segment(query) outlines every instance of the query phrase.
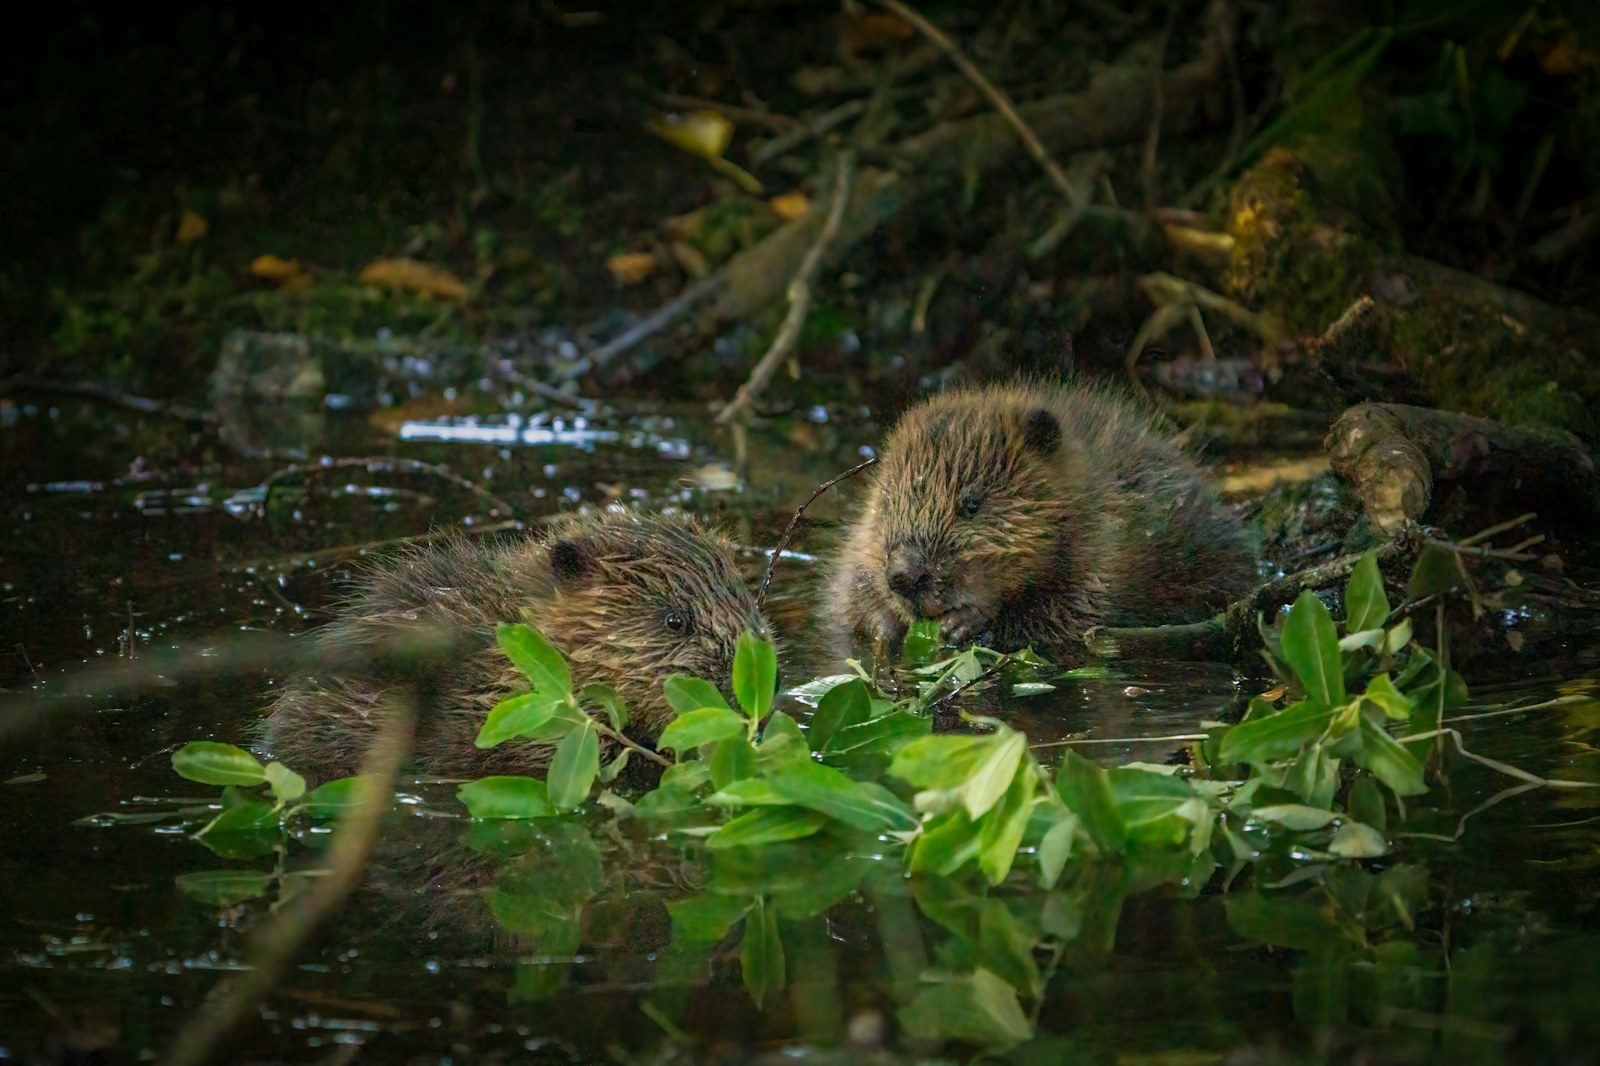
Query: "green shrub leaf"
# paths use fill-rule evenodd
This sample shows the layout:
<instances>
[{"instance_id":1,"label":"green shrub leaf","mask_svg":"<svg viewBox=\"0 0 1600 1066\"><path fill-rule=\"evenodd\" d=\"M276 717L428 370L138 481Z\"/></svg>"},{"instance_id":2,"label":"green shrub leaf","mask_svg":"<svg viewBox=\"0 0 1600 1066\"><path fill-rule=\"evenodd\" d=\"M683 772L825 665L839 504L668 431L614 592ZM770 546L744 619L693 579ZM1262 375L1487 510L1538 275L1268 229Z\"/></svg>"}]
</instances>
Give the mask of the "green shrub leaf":
<instances>
[{"instance_id":1,"label":"green shrub leaf","mask_svg":"<svg viewBox=\"0 0 1600 1066\"><path fill-rule=\"evenodd\" d=\"M496 629L496 639L500 648L514 664L528 676L534 691L548 698L564 697L572 691L571 675L565 657L539 633L527 625L500 623Z\"/></svg>"},{"instance_id":2,"label":"green shrub leaf","mask_svg":"<svg viewBox=\"0 0 1600 1066\"><path fill-rule=\"evenodd\" d=\"M1252 718L1229 729L1221 738L1220 757L1224 763L1246 763L1261 765L1296 753L1305 746L1318 740L1331 726L1335 713L1342 708L1331 708L1314 699L1307 699L1265 718Z\"/></svg>"},{"instance_id":3,"label":"green shrub leaf","mask_svg":"<svg viewBox=\"0 0 1600 1066\"><path fill-rule=\"evenodd\" d=\"M541 692L531 692L514 696L500 702L489 712L474 742L477 748L490 748L516 737L530 737L536 739L545 739L552 723L567 705L566 696L548 696Z\"/></svg>"},{"instance_id":4,"label":"green shrub leaf","mask_svg":"<svg viewBox=\"0 0 1600 1066\"><path fill-rule=\"evenodd\" d=\"M750 718L758 720L764 717L770 709L775 695L777 668L775 652L771 644L746 631L739 637L733 664L733 686L736 699Z\"/></svg>"},{"instance_id":5,"label":"green shrub leaf","mask_svg":"<svg viewBox=\"0 0 1600 1066\"><path fill-rule=\"evenodd\" d=\"M1282 642L1284 656L1298 677L1308 696L1326 706L1333 707L1345 703L1345 687L1337 634L1330 614L1314 592L1305 589L1298 597L1283 628Z\"/></svg>"},{"instance_id":6,"label":"green shrub leaf","mask_svg":"<svg viewBox=\"0 0 1600 1066\"><path fill-rule=\"evenodd\" d=\"M707 706L681 714L663 730L657 745L659 749L670 749L681 754L701 745L747 734L747 720L733 710L723 707Z\"/></svg>"},{"instance_id":7,"label":"green shrub leaf","mask_svg":"<svg viewBox=\"0 0 1600 1066\"><path fill-rule=\"evenodd\" d=\"M1352 573L1345 592L1346 630L1352 634L1382 627L1389 617L1390 610L1375 552L1367 552L1357 564Z\"/></svg>"},{"instance_id":8,"label":"green shrub leaf","mask_svg":"<svg viewBox=\"0 0 1600 1066\"><path fill-rule=\"evenodd\" d=\"M557 744L547 776L549 802L554 807L562 810L577 807L586 801L599 771L599 743L598 732L592 721L586 721L583 725L572 730Z\"/></svg>"},{"instance_id":9,"label":"green shrub leaf","mask_svg":"<svg viewBox=\"0 0 1600 1066\"><path fill-rule=\"evenodd\" d=\"M228 906L266 896L272 887L275 875L241 870L212 870L182 874L175 878L176 886L186 895L201 902L221 906Z\"/></svg>"},{"instance_id":10,"label":"green shrub leaf","mask_svg":"<svg viewBox=\"0 0 1600 1066\"><path fill-rule=\"evenodd\" d=\"M797 807L765 807L741 815L731 820L706 839L707 848L717 849L764 844L807 837L817 833L828 821L827 816L819 812Z\"/></svg>"},{"instance_id":11,"label":"green shrub leaf","mask_svg":"<svg viewBox=\"0 0 1600 1066\"><path fill-rule=\"evenodd\" d=\"M291 770L280 762L275 761L268 764L264 769L264 773L273 794L280 802L291 802L300 798L306 793L306 782L303 776Z\"/></svg>"},{"instance_id":12,"label":"green shrub leaf","mask_svg":"<svg viewBox=\"0 0 1600 1066\"><path fill-rule=\"evenodd\" d=\"M698 709L710 707L731 709L726 699L716 686L705 680L685 674L674 674L667 678L663 686L664 697L672 709L680 715Z\"/></svg>"},{"instance_id":13,"label":"green shrub leaf","mask_svg":"<svg viewBox=\"0 0 1600 1066\"><path fill-rule=\"evenodd\" d=\"M190 742L173 754L171 762L176 773L189 780L209 785L259 785L267 781L265 768L254 755L234 745L205 741Z\"/></svg>"},{"instance_id":14,"label":"green shrub leaf","mask_svg":"<svg viewBox=\"0 0 1600 1066\"><path fill-rule=\"evenodd\" d=\"M811 750L819 752L825 750L829 742L841 728L859 724L868 720L871 712L871 694L866 684L861 678L853 678L828 690L820 700L810 722L808 740Z\"/></svg>"},{"instance_id":15,"label":"green shrub leaf","mask_svg":"<svg viewBox=\"0 0 1600 1066\"><path fill-rule=\"evenodd\" d=\"M491 776L461 785L456 796L467 808L473 818L486 819L522 819L546 817L556 813L549 798L546 782L535 778L518 776Z\"/></svg>"}]
</instances>

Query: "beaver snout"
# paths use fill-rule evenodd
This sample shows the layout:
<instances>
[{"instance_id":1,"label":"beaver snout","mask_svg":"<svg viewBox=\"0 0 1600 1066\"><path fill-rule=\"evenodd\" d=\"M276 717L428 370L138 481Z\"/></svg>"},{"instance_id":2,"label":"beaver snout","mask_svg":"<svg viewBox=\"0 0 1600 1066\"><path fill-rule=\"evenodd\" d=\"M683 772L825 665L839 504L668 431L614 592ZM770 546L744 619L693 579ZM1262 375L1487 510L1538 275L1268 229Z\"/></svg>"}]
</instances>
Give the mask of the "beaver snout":
<instances>
[{"instance_id":1,"label":"beaver snout","mask_svg":"<svg viewBox=\"0 0 1600 1066\"><path fill-rule=\"evenodd\" d=\"M931 589L932 577L926 554L918 549L902 545L891 550L888 557L887 580L891 589L915 604Z\"/></svg>"}]
</instances>

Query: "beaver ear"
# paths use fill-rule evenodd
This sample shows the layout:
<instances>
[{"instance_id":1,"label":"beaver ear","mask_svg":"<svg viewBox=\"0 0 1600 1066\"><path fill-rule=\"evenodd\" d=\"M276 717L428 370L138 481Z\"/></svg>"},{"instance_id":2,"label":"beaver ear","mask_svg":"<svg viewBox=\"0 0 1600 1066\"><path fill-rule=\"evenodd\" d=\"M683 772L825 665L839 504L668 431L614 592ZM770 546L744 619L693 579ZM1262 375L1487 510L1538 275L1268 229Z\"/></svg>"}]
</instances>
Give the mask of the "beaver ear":
<instances>
[{"instance_id":1,"label":"beaver ear","mask_svg":"<svg viewBox=\"0 0 1600 1066\"><path fill-rule=\"evenodd\" d=\"M1027 418L1024 425L1023 434L1024 443L1030 449L1042 455L1052 455L1059 445L1061 438L1061 428L1058 419L1049 411L1043 408L1037 408Z\"/></svg>"},{"instance_id":2,"label":"beaver ear","mask_svg":"<svg viewBox=\"0 0 1600 1066\"><path fill-rule=\"evenodd\" d=\"M591 545L582 539L572 538L558 541L551 545L548 555L552 574L558 586L569 587L580 583L593 568L594 560Z\"/></svg>"}]
</instances>

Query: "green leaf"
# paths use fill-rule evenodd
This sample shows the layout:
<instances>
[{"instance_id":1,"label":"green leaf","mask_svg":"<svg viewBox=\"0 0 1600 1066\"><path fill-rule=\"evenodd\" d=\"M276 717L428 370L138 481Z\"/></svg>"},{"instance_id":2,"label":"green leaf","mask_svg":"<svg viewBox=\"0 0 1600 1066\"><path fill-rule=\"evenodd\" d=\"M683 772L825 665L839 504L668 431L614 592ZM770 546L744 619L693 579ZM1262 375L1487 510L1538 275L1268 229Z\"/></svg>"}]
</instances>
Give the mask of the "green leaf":
<instances>
[{"instance_id":1,"label":"green leaf","mask_svg":"<svg viewBox=\"0 0 1600 1066\"><path fill-rule=\"evenodd\" d=\"M1197 798L1186 779L1128 767L1117 767L1103 771L1128 846L1169 847L1184 844L1193 825L1186 807Z\"/></svg>"},{"instance_id":2,"label":"green leaf","mask_svg":"<svg viewBox=\"0 0 1600 1066\"><path fill-rule=\"evenodd\" d=\"M1388 718L1401 721L1408 721L1414 710L1413 702L1394 687L1387 673L1380 673L1369 681L1361 698L1380 708Z\"/></svg>"},{"instance_id":3,"label":"green leaf","mask_svg":"<svg viewBox=\"0 0 1600 1066\"><path fill-rule=\"evenodd\" d=\"M583 699L597 704L604 710L611 725L618 732L622 732L628 723L629 717L626 703L610 684L602 682L591 682L582 687L581 694Z\"/></svg>"},{"instance_id":4,"label":"green leaf","mask_svg":"<svg viewBox=\"0 0 1600 1066\"><path fill-rule=\"evenodd\" d=\"M306 791L306 782L304 777L293 771L280 762L274 761L266 765L264 772L273 794L280 802L291 802L303 796Z\"/></svg>"},{"instance_id":5,"label":"green leaf","mask_svg":"<svg viewBox=\"0 0 1600 1066\"><path fill-rule=\"evenodd\" d=\"M1114 800L1105 771L1076 753L1069 750L1062 760L1056 776L1057 791L1069 810L1078 816L1087 835L1102 851L1115 854L1121 850L1126 840L1126 830Z\"/></svg>"},{"instance_id":6,"label":"green leaf","mask_svg":"<svg viewBox=\"0 0 1600 1066\"><path fill-rule=\"evenodd\" d=\"M1459 560L1455 553L1435 543L1427 543L1419 554L1408 584L1407 597L1414 600L1449 592L1459 583L1461 576Z\"/></svg>"},{"instance_id":7,"label":"green leaf","mask_svg":"<svg viewBox=\"0 0 1600 1066\"><path fill-rule=\"evenodd\" d=\"M568 695L572 690L571 676L565 657L540 634L525 624L501 623L497 624L496 637L498 645L515 666L527 675L535 692L550 698Z\"/></svg>"},{"instance_id":8,"label":"green leaf","mask_svg":"<svg viewBox=\"0 0 1600 1066\"><path fill-rule=\"evenodd\" d=\"M679 715L695 710L708 707L731 709L727 701L718 688L709 682L690 675L676 674L669 676L663 684L663 694L670 707Z\"/></svg>"},{"instance_id":9,"label":"green leaf","mask_svg":"<svg viewBox=\"0 0 1600 1066\"><path fill-rule=\"evenodd\" d=\"M715 789L722 790L733 782L755 776L757 771L756 753L744 734L717 742L710 760L711 779Z\"/></svg>"},{"instance_id":10,"label":"green leaf","mask_svg":"<svg viewBox=\"0 0 1600 1066\"><path fill-rule=\"evenodd\" d=\"M1056 690L1056 686L1048 683L1040 682L1020 682L1012 685L1011 696L1019 698L1047 693Z\"/></svg>"},{"instance_id":11,"label":"green leaf","mask_svg":"<svg viewBox=\"0 0 1600 1066\"><path fill-rule=\"evenodd\" d=\"M662 772L660 786L664 788L677 788L691 792L710 781L710 765L701 759L686 762L676 763Z\"/></svg>"},{"instance_id":12,"label":"green leaf","mask_svg":"<svg viewBox=\"0 0 1600 1066\"><path fill-rule=\"evenodd\" d=\"M1269 716L1242 722L1223 733L1219 754L1223 763L1243 762L1260 765L1294 754L1306 745L1317 741L1329 728L1338 709L1331 708L1313 699L1307 699Z\"/></svg>"},{"instance_id":13,"label":"green leaf","mask_svg":"<svg viewBox=\"0 0 1600 1066\"><path fill-rule=\"evenodd\" d=\"M173 769L181 776L189 780L212 785L259 785L267 780L265 769L254 755L234 745L203 741L190 742L173 754L171 761Z\"/></svg>"},{"instance_id":14,"label":"green leaf","mask_svg":"<svg viewBox=\"0 0 1600 1066\"><path fill-rule=\"evenodd\" d=\"M1410 618L1406 618L1387 630L1384 645L1384 651L1391 655L1396 654L1407 646L1411 640L1413 633L1413 624Z\"/></svg>"},{"instance_id":15,"label":"green leaf","mask_svg":"<svg viewBox=\"0 0 1600 1066\"><path fill-rule=\"evenodd\" d=\"M981 762L991 754L992 737L941 734L921 737L906 744L897 752L888 770L890 774L920 788L935 790L946 790L959 788L972 778Z\"/></svg>"},{"instance_id":16,"label":"green leaf","mask_svg":"<svg viewBox=\"0 0 1600 1066\"><path fill-rule=\"evenodd\" d=\"M466 806L472 818L487 819L513 818L518 819L546 817L555 813L555 808L551 805L546 782L535 778L518 776L491 776L461 785L456 796Z\"/></svg>"},{"instance_id":17,"label":"green leaf","mask_svg":"<svg viewBox=\"0 0 1600 1066\"><path fill-rule=\"evenodd\" d=\"M1042 886L1047 889L1054 888L1071 855L1080 823L1078 816L1070 811L1060 811L1057 819L1041 840L1037 850Z\"/></svg>"},{"instance_id":18,"label":"green leaf","mask_svg":"<svg viewBox=\"0 0 1600 1066\"><path fill-rule=\"evenodd\" d=\"M908 1033L920 1039L935 1042L967 1042L991 1048L1005 1048L1031 1040L1034 1029L1021 1007L1016 988L987 969L978 968L971 975L938 982L920 988L911 1002L897 1013Z\"/></svg>"},{"instance_id":19,"label":"green leaf","mask_svg":"<svg viewBox=\"0 0 1600 1066\"><path fill-rule=\"evenodd\" d=\"M706 799L709 804L750 806L794 805L817 811L866 832L913 829L918 823L915 813L892 793L874 782L856 782L836 769L810 762L783 769L764 778L752 778L733 782Z\"/></svg>"},{"instance_id":20,"label":"green leaf","mask_svg":"<svg viewBox=\"0 0 1600 1066\"><path fill-rule=\"evenodd\" d=\"M1357 821L1347 821L1336 831L1327 849L1330 853L1345 858L1375 858L1388 853L1388 846L1383 834L1373 827Z\"/></svg>"},{"instance_id":21,"label":"green leaf","mask_svg":"<svg viewBox=\"0 0 1600 1066\"><path fill-rule=\"evenodd\" d=\"M510 697L496 705L489 713L474 742L477 748L491 748L513 737L528 737L532 739L552 739L549 734L563 735L577 722L569 716L561 716L568 724L552 731L551 726L568 706L565 696L548 696L539 692L531 692Z\"/></svg>"},{"instance_id":22,"label":"green leaf","mask_svg":"<svg viewBox=\"0 0 1600 1066\"><path fill-rule=\"evenodd\" d=\"M265 896L273 885L275 875L241 870L212 870L182 874L175 878L176 886L185 894L198 901L219 906L228 906Z\"/></svg>"},{"instance_id":23,"label":"green leaf","mask_svg":"<svg viewBox=\"0 0 1600 1066\"><path fill-rule=\"evenodd\" d=\"M663 730L657 746L661 749L669 749L682 753L701 745L747 734L747 721L735 711L721 707L704 707L680 715Z\"/></svg>"},{"instance_id":24,"label":"green leaf","mask_svg":"<svg viewBox=\"0 0 1600 1066\"><path fill-rule=\"evenodd\" d=\"M360 791L366 779L361 776L351 776L326 782L306 795L300 809L305 811L313 817L333 817L364 802Z\"/></svg>"},{"instance_id":25,"label":"green leaf","mask_svg":"<svg viewBox=\"0 0 1600 1066\"><path fill-rule=\"evenodd\" d=\"M225 836L231 834L248 833L267 828L276 829L280 823L279 815L272 804L252 800L237 806L226 809L198 832L196 837Z\"/></svg>"},{"instance_id":26,"label":"green leaf","mask_svg":"<svg viewBox=\"0 0 1600 1066\"><path fill-rule=\"evenodd\" d=\"M725 937L730 928L751 909L751 902L730 896L710 893L704 893L684 899L666 902L671 922L673 943L716 943Z\"/></svg>"},{"instance_id":27,"label":"green leaf","mask_svg":"<svg viewBox=\"0 0 1600 1066\"><path fill-rule=\"evenodd\" d=\"M817 678L788 690L786 694L813 708L818 706L822 697L833 688L849 681L858 679L859 675L852 673L848 674L829 675Z\"/></svg>"},{"instance_id":28,"label":"green leaf","mask_svg":"<svg viewBox=\"0 0 1600 1066\"><path fill-rule=\"evenodd\" d=\"M1363 718L1360 726L1363 743L1361 752L1352 757L1354 762L1371 773L1386 785L1398 796L1419 795L1426 793L1427 787L1421 762L1405 747L1397 741L1386 731Z\"/></svg>"},{"instance_id":29,"label":"green leaf","mask_svg":"<svg viewBox=\"0 0 1600 1066\"><path fill-rule=\"evenodd\" d=\"M1229 895L1224 904L1228 925L1242 937L1275 946L1298 950L1313 951L1341 943L1344 935L1331 915L1322 907L1303 898L1277 896L1267 897L1252 892Z\"/></svg>"},{"instance_id":30,"label":"green leaf","mask_svg":"<svg viewBox=\"0 0 1600 1066\"><path fill-rule=\"evenodd\" d=\"M1292 831L1307 831L1321 829L1331 824L1338 816L1336 812L1300 804L1275 804L1252 809L1249 816L1251 821L1276 823Z\"/></svg>"},{"instance_id":31,"label":"green leaf","mask_svg":"<svg viewBox=\"0 0 1600 1066\"><path fill-rule=\"evenodd\" d=\"M758 770L764 774L770 774L791 766L810 764L811 753L804 733L796 721L786 712L774 711L767 719L757 751Z\"/></svg>"},{"instance_id":32,"label":"green leaf","mask_svg":"<svg viewBox=\"0 0 1600 1066\"><path fill-rule=\"evenodd\" d=\"M1010 872L1030 818L1038 782L1038 774L1032 763L1024 763L1020 771L1015 774L1005 794L981 821L978 861L980 870L992 885L999 885Z\"/></svg>"},{"instance_id":33,"label":"green leaf","mask_svg":"<svg viewBox=\"0 0 1600 1066\"><path fill-rule=\"evenodd\" d=\"M812 750L820 752L826 749L829 742L840 729L867 721L870 716L871 706L870 692L865 682L857 677L831 688L822 697L810 721L808 741Z\"/></svg>"},{"instance_id":34,"label":"green leaf","mask_svg":"<svg viewBox=\"0 0 1600 1066\"><path fill-rule=\"evenodd\" d=\"M1389 617L1390 610L1375 552L1368 551L1357 564L1352 573L1345 592L1346 630L1351 634L1382 627Z\"/></svg>"},{"instance_id":35,"label":"green leaf","mask_svg":"<svg viewBox=\"0 0 1600 1066\"><path fill-rule=\"evenodd\" d=\"M1038 937L1031 923L1024 924L1002 898L991 897L984 900L979 919L978 949L984 966L1004 979L1020 993L1032 997L1039 992L1040 975L1034 952Z\"/></svg>"},{"instance_id":36,"label":"green leaf","mask_svg":"<svg viewBox=\"0 0 1600 1066\"><path fill-rule=\"evenodd\" d=\"M1345 702L1345 688L1337 635L1332 618L1316 594L1309 589L1301 592L1292 608L1283 628L1282 644L1284 656L1297 675L1308 696L1326 706L1337 706Z\"/></svg>"},{"instance_id":37,"label":"green leaf","mask_svg":"<svg viewBox=\"0 0 1600 1066\"><path fill-rule=\"evenodd\" d=\"M741 972L744 985L758 1008L762 1007L768 999L783 989L786 983L786 964L778 924L777 910L767 899L758 900L747 916L741 948Z\"/></svg>"},{"instance_id":38,"label":"green leaf","mask_svg":"<svg viewBox=\"0 0 1600 1066\"><path fill-rule=\"evenodd\" d=\"M1009 789L1026 752L1026 736L1005 728L989 740L988 750L963 788L963 802L969 817L976 821L991 809Z\"/></svg>"},{"instance_id":39,"label":"green leaf","mask_svg":"<svg viewBox=\"0 0 1600 1066\"><path fill-rule=\"evenodd\" d=\"M963 808L957 807L925 823L911 846L909 868L912 873L931 873L942 877L951 875L978 857L981 845L981 826L967 817Z\"/></svg>"},{"instance_id":40,"label":"green leaf","mask_svg":"<svg viewBox=\"0 0 1600 1066\"><path fill-rule=\"evenodd\" d=\"M792 806L758 808L732 819L707 838L706 847L714 849L759 845L811 836L820 830L828 821L828 817L820 812Z\"/></svg>"},{"instance_id":41,"label":"green leaf","mask_svg":"<svg viewBox=\"0 0 1600 1066\"><path fill-rule=\"evenodd\" d=\"M740 635L736 648L733 666L733 687L737 701L751 719L758 720L764 717L771 708L775 694L777 670L775 651L771 643L760 639L748 630Z\"/></svg>"},{"instance_id":42,"label":"green leaf","mask_svg":"<svg viewBox=\"0 0 1600 1066\"><path fill-rule=\"evenodd\" d=\"M598 731L592 722L586 720L584 725L571 731L557 745L547 774L548 798L552 806L559 810L578 807L586 801L599 771L599 744Z\"/></svg>"},{"instance_id":43,"label":"green leaf","mask_svg":"<svg viewBox=\"0 0 1600 1066\"><path fill-rule=\"evenodd\" d=\"M940 647L939 625L936 621L928 619L920 619L910 625L902 644L902 659L906 665L913 668L922 666L928 663L938 651Z\"/></svg>"},{"instance_id":44,"label":"green leaf","mask_svg":"<svg viewBox=\"0 0 1600 1066\"><path fill-rule=\"evenodd\" d=\"M1338 640L1338 646L1341 652L1352 652L1362 648L1376 648L1381 646L1385 639L1385 630L1374 628L1360 631L1352 631Z\"/></svg>"},{"instance_id":45,"label":"green leaf","mask_svg":"<svg viewBox=\"0 0 1600 1066\"><path fill-rule=\"evenodd\" d=\"M929 735L932 728L932 718L907 711L897 711L875 717L859 725L843 728L836 733L825 754L830 757L849 755L854 756L872 753L894 756L910 742Z\"/></svg>"},{"instance_id":46,"label":"green leaf","mask_svg":"<svg viewBox=\"0 0 1600 1066\"><path fill-rule=\"evenodd\" d=\"M1362 774L1352 785L1349 791L1347 804L1351 817L1376 829L1381 833L1386 830L1387 813L1383 795L1371 776Z\"/></svg>"}]
</instances>

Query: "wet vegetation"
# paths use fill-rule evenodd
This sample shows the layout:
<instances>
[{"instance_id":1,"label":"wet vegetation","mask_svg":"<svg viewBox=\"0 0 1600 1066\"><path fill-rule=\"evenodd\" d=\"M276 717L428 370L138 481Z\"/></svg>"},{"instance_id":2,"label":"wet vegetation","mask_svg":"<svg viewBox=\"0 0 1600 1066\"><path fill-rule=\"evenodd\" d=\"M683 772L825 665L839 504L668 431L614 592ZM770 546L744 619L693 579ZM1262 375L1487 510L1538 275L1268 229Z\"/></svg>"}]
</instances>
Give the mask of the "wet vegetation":
<instances>
[{"instance_id":1,"label":"wet vegetation","mask_svg":"<svg viewBox=\"0 0 1600 1066\"><path fill-rule=\"evenodd\" d=\"M1600 843L1597 349L1600 345L1600 23L1589 5L1558 3L816 3L394 5L366 1L335 11L62 9L39 37L15 34L3 72L5 255L0 271L0 787L8 826L0 858L0 1058L45 1062L368 1061L1583 1061L1600 1035ZM1259 585L1199 623L1097 626L1055 659L914 623L900 647L833 641L824 579L867 488L852 478L906 406L942 388L1017 378L1101 381L1139 400L1200 459L1263 553ZM582 508L689 512L728 532L771 634L729 633L725 677L591 676L538 616L506 617L479 633L414 618L403 639L339 644L304 638L405 551L455 538L511 548ZM330 777L260 743L263 710L293 683L354 673L388 680L344 776ZM481 647L505 676L475 727L491 776L419 773L464 647ZM671 604L661 622L674 640L705 636ZM671 717L639 728L643 684Z\"/></svg>"}]
</instances>

